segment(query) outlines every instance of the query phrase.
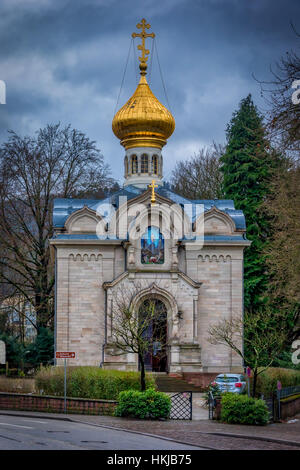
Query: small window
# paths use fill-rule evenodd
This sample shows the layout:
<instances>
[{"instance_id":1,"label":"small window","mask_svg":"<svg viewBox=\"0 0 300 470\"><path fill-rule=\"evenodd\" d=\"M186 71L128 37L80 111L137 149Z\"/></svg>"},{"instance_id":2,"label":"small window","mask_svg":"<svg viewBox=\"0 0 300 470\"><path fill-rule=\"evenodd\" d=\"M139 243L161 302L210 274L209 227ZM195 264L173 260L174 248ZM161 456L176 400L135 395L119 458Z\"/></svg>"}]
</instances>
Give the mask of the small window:
<instances>
[{"instance_id":1,"label":"small window","mask_svg":"<svg viewBox=\"0 0 300 470\"><path fill-rule=\"evenodd\" d=\"M158 157L157 155L153 155L152 158L152 173L156 175L158 174Z\"/></svg>"},{"instance_id":2,"label":"small window","mask_svg":"<svg viewBox=\"0 0 300 470\"><path fill-rule=\"evenodd\" d=\"M149 169L148 171L148 155L144 154L141 157L141 173L148 173Z\"/></svg>"},{"instance_id":3,"label":"small window","mask_svg":"<svg viewBox=\"0 0 300 470\"><path fill-rule=\"evenodd\" d=\"M136 155L132 155L131 158L131 173L134 174L138 172L138 162L137 157Z\"/></svg>"},{"instance_id":4,"label":"small window","mask_svg":"<svg viewBox=\"0 0 300 470\"><path fill-rule=\"evenodd\" d=\"M125 160L125 177L127 177L128 173L128 159L126 155Z\"/></svg>"}]
</instances>

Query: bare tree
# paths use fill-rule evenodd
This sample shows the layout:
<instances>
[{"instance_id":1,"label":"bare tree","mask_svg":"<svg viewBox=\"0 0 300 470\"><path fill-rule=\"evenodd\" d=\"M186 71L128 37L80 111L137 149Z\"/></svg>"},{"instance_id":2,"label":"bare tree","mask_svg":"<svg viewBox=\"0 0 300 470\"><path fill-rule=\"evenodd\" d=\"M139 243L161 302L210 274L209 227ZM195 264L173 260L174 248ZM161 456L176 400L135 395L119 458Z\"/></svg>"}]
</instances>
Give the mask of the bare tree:
<instances>
[{"instance_id":1,"label":"bare tree","mask_svg":"<svg viewBox=\"0 0 300 470\"><path fill-rule=\"evenodd\" d=\"M260 81L262 95L264 96L269 110L266 114L268 124L268 128L271 140L276 142L287 151L299 158L300 142L300 91L299 87L300 83L300 58L297 52L290 51L276 63L275 67L271 67L272 78L268 81ZM294 32L299 41L300 35L292 25Z\"/></svg>"},{"instance_id":2,"label":"bare tree","mask_svg":"<svg viewBox=\"0 0 300 470\"><path fill-rule=\"evenodd\" d=\"M289 339L290 343L299 337L300 333L300 293L299 289L300 279L300 162L294 161L293 159L285 158L280 167L274 174L269 193L264 203L264 210L271 223L272 228L268 243L264 250L266 261L270 274L268 285L268 295L275 306L283 312L285 312L287 323L291 325L289 333Z\"/></svg>"},{"instance_id":3,"label":"bare tree","mask_svg":"<svg viewBox=\"0 0 300 470\"><path fill-rule=\"evenodd\" d=\"M54 273L49 248L49 239L53 235L52 214L52 202L54 197L69 197L88 192L96 187L100 189L110 188L113 182L109 175L109 169L104 163L103 157L93 141L89 140L84 134L68 126L63 129L58 123L39 130L36 137L21 137L12 131L8 141L1 146L0 151L0 282L7 286L6 293L10 296L17 295L32 304L36 314L36 321L34 325L37 330L50 324L54 316L53 299Z\"/></svg>"},{"instance_id":4,"label":"bare tree","mask_svg":"<svg viewBox=\"0 0 300 470\"><path fill-rule=\"evenodd\" d=\"M214 143L212 147L200 149L199 152L189 159L177 162L173 171L171 181L172 189L176 192L189 199L217 199L222 197L222 181L223 177L220 171L220 158L224 152L223 146Z\"/></svg>"},{"instance_id":5,"label":"bare tree","mask_svg":"<svg viewBox=\"0 0 300 470\"><path fill-rule=\"evenodd\" d=\"M271 366L274 361L283 350L286 340L286 331L281 321L278 322L276 316L272 310L267 309L263 312L255 313L246 313L244 321L239 317L234 317L230 319L222 319L215 324L210 326L208 330L208 342L214 345L224 345L230 348L242 358L245 366L249 366L253 372L253 382L252 395L255 396L256 391L257 377L263 372Z\"/></svg>"},{"instance_id":6,"label":"bare tree","mask_svg":"<svg viewBox=\"0 0 300 470\"><path fill-rule=\"evenodd\" d=\"M112 312L107 316L111 325L111 347L113 345L116 355L132 353L137 354L139 362L141 390L144 391L146 387L145 376L145 363L146 355L150 353L162 358L166 356L167 339L165 327L166 317L166 311L163 304L150 294L144 302L136 306L133 301L140 289L136 286L130 290L124 291L118 291L114 297Z\"/></svg>"}]
</instances>

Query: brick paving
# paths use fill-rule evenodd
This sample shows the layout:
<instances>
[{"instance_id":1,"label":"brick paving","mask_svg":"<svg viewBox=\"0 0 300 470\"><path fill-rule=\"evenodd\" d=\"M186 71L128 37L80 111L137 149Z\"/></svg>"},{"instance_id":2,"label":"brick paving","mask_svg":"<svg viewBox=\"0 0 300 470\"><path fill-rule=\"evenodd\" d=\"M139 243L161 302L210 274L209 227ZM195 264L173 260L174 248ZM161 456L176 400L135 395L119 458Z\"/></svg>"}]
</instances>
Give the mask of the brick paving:
<instances>
[{"instance_id":1,"label":"brick paving","mask_svg":"<svg viewBox=\"0 0 300 470\"><path fill-rule=\"evenodd\" d=\"M94 425L105 426L154 435L176 440L177 441L218 450L300 450L300 415L296 416L297 421L294 423L276 423L261 427L257 426L235 425L230 425L208 420L194 421L144 421L106 416L72 415L66 415L66 418L75 421L88 423ZM20 412L13 413L1 411L0 414L16 414L47 417L61 419L65 416L55 414ZM272 442L276 440L281 442Z\"/></svg>"},{"instance_id":2,"label":"brick paving","mask_svg":"<svg viewBox=\"0 0 300 470\"><path fill-rule=\"evenodd\" d=\"M207 420L195 421L148 421L132 420L120 418L104 417L87 417L81 416L78 420L92 424L105 425L118 428L161 436L182 442L212 449L223 450L300 450L300 418L297 423L289 424L278 423L269 425L265 427L234 425L228 425ZM258 439L277 439L284 442L271 442ZM288 444L290 440L294 443L298 443L298 446ZM219 433L228 434L227 436L219 435Z\"/></svg>"}]
</instances>

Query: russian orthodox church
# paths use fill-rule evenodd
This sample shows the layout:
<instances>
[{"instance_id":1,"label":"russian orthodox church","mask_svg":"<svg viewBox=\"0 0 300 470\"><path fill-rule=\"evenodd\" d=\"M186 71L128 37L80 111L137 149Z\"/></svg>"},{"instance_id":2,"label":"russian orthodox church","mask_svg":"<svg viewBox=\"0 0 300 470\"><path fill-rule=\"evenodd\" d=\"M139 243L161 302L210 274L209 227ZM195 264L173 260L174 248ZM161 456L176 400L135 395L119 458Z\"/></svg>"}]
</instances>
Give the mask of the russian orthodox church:
<instances>
[{"instance_id":1,"label":"russian orthodox church","mask_svg":"<svg viewBox=\"0 0 300 470\"><path fill-rule=\"evenodd\" d=\"M139 370L138 356L131 352L119 354L112 341L114 303L119 292L134 292L133 303L137 308L150 297L165 310L165 334L167 341L164 355L158 354L159 346L154 340L146 359L146 369L175 374L196 374L237 371L242 367L241 358L224 346L210 344L207 340L209 326L219 320L243 315L243 250L250 244L246 237L245 219L242 211L236 210L232 200L190 200L175 193L163 182L163 160L162 149L175 130L175 122L171 112L162 105L152 92L146 80L148 51L145 47L145 38L155 36L146 32L150 27L144 19L137 27L142 30L140 34L133 33L133 37L141 37L140 81L134 94L113 118L112 130L125 150L124 163L124 184L121 190L101 200L73 199L55 199L53 214L55 234L50 242L55 253L56 277L55 347L57 351L74 351L77 357L68 361L70 365L93 365L108 369Z\"/></svg>"}]
</instances>

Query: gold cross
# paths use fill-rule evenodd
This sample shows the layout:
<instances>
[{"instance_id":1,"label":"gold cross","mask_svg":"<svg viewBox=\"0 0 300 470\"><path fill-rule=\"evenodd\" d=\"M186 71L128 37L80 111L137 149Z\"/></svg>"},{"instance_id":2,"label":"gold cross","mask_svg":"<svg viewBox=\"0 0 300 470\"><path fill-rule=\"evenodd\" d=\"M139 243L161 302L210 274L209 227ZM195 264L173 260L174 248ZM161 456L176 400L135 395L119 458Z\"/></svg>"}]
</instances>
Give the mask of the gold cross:
<instances>
[{"instance_id":1,"label":"gold cross","mask_svg":"<svg viewBox=\"0 0 300 470\"><path fill-rule=\"evenodd\" d=\"M149 50L145 48L145 38L150 37L154 38L156 34L152 33L147 33L145 29L145 28L150 29L151 25L147 23L145 19L141 19L143 20L135 26L139 29L142 29L141 33L132 33L132 38L139 37L142 39L142 44L137 47L142 53L141 57L139 57L140 65L140 69L142 74L146 74L148 56L149 52Z\"/></svg>"},{"instance_id":2,"label":"gold cross","mask_svg":"<svg viewBox=\"0 0 300 470\"><path fill-rule=\"evenodd\" d=\"M155 185L155 180L152 180L152 182L149 186L149 188L153 189L152 190L151 199L151 204L154 204L156 200L155 195L155 188L158 188L158 185Z\"/></svg>"}]
</instances>

